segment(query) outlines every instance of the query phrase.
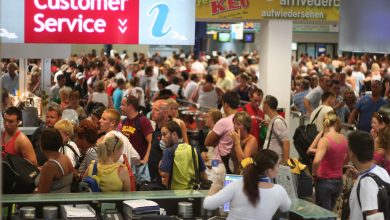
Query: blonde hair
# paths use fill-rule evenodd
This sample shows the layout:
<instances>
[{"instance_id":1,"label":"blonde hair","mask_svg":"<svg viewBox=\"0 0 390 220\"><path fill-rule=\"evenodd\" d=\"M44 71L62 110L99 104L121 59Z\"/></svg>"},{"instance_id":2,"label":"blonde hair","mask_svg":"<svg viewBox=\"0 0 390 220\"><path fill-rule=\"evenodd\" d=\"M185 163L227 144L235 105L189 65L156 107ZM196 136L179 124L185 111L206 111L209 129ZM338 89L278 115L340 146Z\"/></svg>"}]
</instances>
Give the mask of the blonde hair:
<instances>
[{"instance_id":1,"label":"blonde hair","mask_svg":"<svg viewBox=\"0 0 390 220\"><path fill-rule=\"evenodd\" d=\"M71 121L64 119L62 119L55 123L54 128L55 128L61 132L62 132L70 136L71 138L74 134L74 128L72 122L69 122Z\"/></svg>"},{"instance_id":2,"label":"blonde hair","mask_svg":"<svg viewBox=\"0 0 390 220\"><path fill-rule=\"evenodd\" d=\"M379 72L380 71L380 67L378 63L373 63L371 67L371 72Z\"/></svg>"},{"instance_id":3,"label":"blonde hair","mask_svg":"<svg viewBox=\"0 0 390 220\"><path fill-rule=\"evenodd\" d=\"M325 131L325 128L329 128L330 127L335 126L336 131L339 132L341 131L341 122L337 115L334 111L332 111L325 114L323 120L323 127Z\"/></svg>"},{"instance_id":4,"label":"blonde hair","mask_svg":"<svg viewBox=\"0 0 390 220\"><path fill-rule=\"evenodd\" d=\"M216 109L210 109L206 114L212 118L214 124L218 122L222 117L222 112L221 114L220 110Z\"/></svg>"},{"instance_id":5,"label":"blonde hair","mask_svg":"<svg viewBox=\"0 0 390 220\"><path fill-rule=\"evenodd\" d=\"M118 123L119 125L120 119L120 114L118 110L110 108L111 109L107 109L102 113L107 113L109 116L109 120L111 121L115 121L116 126Z\"/></svg>"},{"instance_id":6,"label":"blonde hair","mask_svg":"<svg viewBox=\"0 0 390 220\"><path fill-rule=\"evenodd\" d=\"M99 162L103 162L107 161L108 157L112 156L115 151L116 150L121 149L123 146L123 142L121 138L117 136L113 133L109 133L104 137L103 141L97 143L97 152L98 160Z\"/></svg>"},{"instance_id":7,"label":"blonde hair","mask_svg":"<svg viewBox=\"0 0 390 220\"><path fill-rule=\"evenodd\" d=\"M64 86L66 87L61 88L59 91L60 98L63 94L64 95L68 98L66 99L69 99L70 94L72 91L72 89L68 87Z\"/></svg>"},{"instance_id":8,"label":"blonde hair","mask_svg":"<svg viewBox=\"0 0 390 220\"><path fill-rule=\"evenodd\" d=\"M238 112L240 113L236 113L233 118L233 122L236 121L242 124L247 132L249 133L251 129L252 122L251 118L247 112Z\"/></svg>"}]
</instances>

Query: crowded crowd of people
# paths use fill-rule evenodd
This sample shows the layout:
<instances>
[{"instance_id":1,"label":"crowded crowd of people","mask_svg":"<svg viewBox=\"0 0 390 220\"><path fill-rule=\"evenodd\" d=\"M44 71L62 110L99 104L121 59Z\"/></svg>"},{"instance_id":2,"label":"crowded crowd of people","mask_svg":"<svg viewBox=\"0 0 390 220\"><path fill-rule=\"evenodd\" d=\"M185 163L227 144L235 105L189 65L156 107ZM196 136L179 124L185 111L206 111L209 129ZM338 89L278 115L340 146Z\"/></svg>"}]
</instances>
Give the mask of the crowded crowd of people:
<instances>
[{"instance_id":1,"label":"crowded crowd of people","mask_svg":"<svg viewBox=\"0 0 390 220\"><path fill-rule=\"evenodd\" d=\"M202 53L198 55L178 52L169 57L162 57L158 52L149 57L135 52L131 58L125 51L121 54L114 52L110 55L92 53L75 55L65 60L52 60L51 75L52 81L45 118L30 138L17 129L22 121L22 111L12 104L12 95L17 95L18 85L17 61L10 59L2 61L1 65L5 67L0 79L2 88L2 118L4 129L2 134L3 154L19 155L39 167L41 171L36 183L38 193L77 192L84 177L95 176L102 192L127 191L132 190L128 167L123 164L124 160L131 164L138 190L165 189L192 189L194 176L202 182L212 180L211 195L204 200L204 207L214 209L227 201L231 201L231 219L252 218L260 213L270 220L277 209L287 211L291 203L285 189L271 180L277 176L279 164L285 165L290 156L289 123L278 113L278 99L270 94L265 94L258 86L261 74L257 71L260 57L256 51L240 55L230 52L213 56ZM315 58L302 54L299 59L293 61L291 69L291 108L310 118L319 132L307 153L313 155L312 175L315 182L316 204L332 211L343 188L343 167L348 167L348 173L355 178L361 178L358 173L373 172L389 183L390 163L390 62L388 56L378 57L371 55L333 58L325 55ZM350 203L352 219L363 219L363 214L368 215L378 212L375 183L366 179L361 179L360 206L357 202L355 185L352 191ZM204 119L208 132L197 146L193 146L187 131L195 128L177 111L184 103L205 112ZM43 97L40 85L41 66L38 60L29 60L27 92L33 95ZM243 175L244 179L219 191L226 173ZM358 131L352 133L347 137L342 134L340 126L344 123L355 125ZM98 172L93 174L95 166Z\"/></svg>"}]
</instances>

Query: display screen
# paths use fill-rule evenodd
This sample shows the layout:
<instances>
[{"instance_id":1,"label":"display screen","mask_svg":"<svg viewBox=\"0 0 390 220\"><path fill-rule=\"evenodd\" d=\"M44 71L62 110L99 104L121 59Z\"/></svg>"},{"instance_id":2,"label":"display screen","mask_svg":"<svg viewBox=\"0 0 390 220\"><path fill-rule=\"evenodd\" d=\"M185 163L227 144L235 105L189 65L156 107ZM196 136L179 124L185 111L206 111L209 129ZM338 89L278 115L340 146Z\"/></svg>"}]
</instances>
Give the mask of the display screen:
<instances>
[{"instance_id":1,"label":"display screen","mask_svg":"<svg viewBox=\"0 0 390 220\"><path fill-rule=\"evenodd\" d=\"M254 42L255 35L253 34L255 33L244 33L244 42L246 43L250 43Z\"/></svg>"},{"instance_id":2,"label":"display screen","mask_svg":"<svg viewBox=\"0 0 390 220\"><path fill-rule=\"evenodd\" d=\"M239 175L226 174L224 180L223 186L225 187L232 182L235 181L239 180L243 178L243 176ZM229 212L230 210L230 202L228 202L224 204L224 212Z\"/></svg>"},{"instance_id":3,"label":"display screen","mask_svg":"<svg viewBox=\"0 0 390 220\"><path fill-rule=\"evenodd\" d=\"M231 36L231 34L229 33L222 32L218 33L218 41L221 42L230 42Z\"/></svg>"},{"instance_id":4,"label":"display screen","mask_svg":"<svg viewBox=\"0 0 390 220\"><path fill-rule=\"evenodd\" d=\"M389 39L390 33L390 14L388 9L390 8L390 0L384 0L368 1L366 0L342 0L340 3L340 20L339 43L341 51L364 52L375 53L390 53L390 43Z\"/></svg>"}]
</instances>

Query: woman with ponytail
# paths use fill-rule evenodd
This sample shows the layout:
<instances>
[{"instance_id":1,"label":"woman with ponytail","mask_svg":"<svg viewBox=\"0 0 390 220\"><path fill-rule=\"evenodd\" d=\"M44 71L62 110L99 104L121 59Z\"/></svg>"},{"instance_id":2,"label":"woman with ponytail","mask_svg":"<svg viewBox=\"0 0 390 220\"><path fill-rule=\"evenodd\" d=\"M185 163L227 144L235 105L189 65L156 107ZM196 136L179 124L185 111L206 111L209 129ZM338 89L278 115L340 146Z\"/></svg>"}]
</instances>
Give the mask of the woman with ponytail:
<instances>
[{"instance_id":1,"label":"woman with ponytail","mask_svg":"<svg viewBox=\"0 0 390 220\"><path fill-rule=\"evenodd\" d=\"M340 124L341 126L340 120L334 111L328 113L324 116L323 123L323 131L318 135L309 149L309 153L314 153L315 157L313 161L312 174L315 181L316 197L316 204L328 210L332 211L336 203L337 199L341 193L343 188L343 183L342 179L343 173L343 166L346 161L347 163L347 140L345 136L340 133L341 129Z\"/></svg>"},{"instance_id":2,"label":"woman with ponytail","mask_svg":"<svg viewBox=\"0 0 390 220\"><path fill-rule=\"evenodd\" d=\"M283 212L287 211L291 205L291 201L285 189L280 185L272 183L272 180L278 175L279 169L279 158L277 154L270 150L265 149L258 152L253 158L251 157L244 159L246 165L243 172L243 179L231 183L215 194L213 193L222 187L214 184L209 191L209 196L206 197L203 205L205 209L213 210L221 206L226 202L230 202L230 210L227 220L256 219L271 220L276 211L279 209Z\"/></svg>"},{"instance_id":3,"label":"woman with ponytail","mask_svg":"<svg viewBox=\"0 0 390 220\"><path fill-rule=\"evenodd\" d=\"M130 191L130 179L127 167L123 164L118 162L119 158L122 156L123 148L123 143L122 139L118 137L113 133L108 133L101 142L98 142L97 147L97 155L98 159L97 168L97 175L93 177L98 182L101 192L107 192ZM93 168L95 161L91 161L89 166L84 175L92 177Z\"/></svg>"}]
</instances>

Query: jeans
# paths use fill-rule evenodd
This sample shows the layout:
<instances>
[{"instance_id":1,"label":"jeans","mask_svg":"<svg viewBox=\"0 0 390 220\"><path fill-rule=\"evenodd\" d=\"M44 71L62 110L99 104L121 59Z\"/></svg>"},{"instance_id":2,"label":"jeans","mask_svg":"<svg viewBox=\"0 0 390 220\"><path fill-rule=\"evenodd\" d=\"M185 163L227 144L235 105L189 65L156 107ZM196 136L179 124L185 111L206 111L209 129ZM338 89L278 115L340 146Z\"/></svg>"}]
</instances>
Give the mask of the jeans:
<instances>
[{"instance_id":1,"label":"jeans","mask_svg":"<svg viewBox=\"0 0 390 220\"><path fill-rule=\"evenodd\" d=\"M336 204L336 200L340 195L342 191L343 187L343 182L341 178L339 179L318 179L316 183L316 204L330 211L332 211ZM330 219L336 219L334 218L327 218Z\"/></svg>"}]
</instances>

